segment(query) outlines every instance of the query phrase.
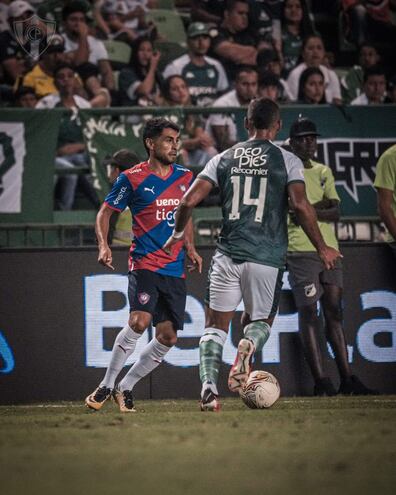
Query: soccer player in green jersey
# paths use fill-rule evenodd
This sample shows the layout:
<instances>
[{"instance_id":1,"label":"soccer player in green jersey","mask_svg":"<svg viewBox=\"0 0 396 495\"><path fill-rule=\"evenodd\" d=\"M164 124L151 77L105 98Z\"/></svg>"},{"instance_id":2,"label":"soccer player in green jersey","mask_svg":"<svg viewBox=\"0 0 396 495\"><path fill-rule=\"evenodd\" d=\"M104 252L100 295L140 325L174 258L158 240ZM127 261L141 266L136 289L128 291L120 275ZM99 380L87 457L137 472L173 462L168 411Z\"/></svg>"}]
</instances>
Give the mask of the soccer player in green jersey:
<instances>
[{"instance_id":1,"label":"soccer player in green jersey","mask_svg":"<svg viewBox=\"0 0 396 495\"><path fill-rule=\"evenodd\" d=\"M387 240L396 258L396 145L393 145L382 154L378 161L376 169L376 176L374 184L377 190L378 204L378 210L381 218L388 230L388 236Z\"/></svg>"},{"instance_id":2,"label":"soccer player in green jersey","mask_svg":"<svg viewBox=\"0 0 396 495\"><path fill-rule=\"evenodd\" d=\"M201 409L216 411L220 409L217 387L217 382L223 347L235 311L242 298L246 306L243 318L244 336L239 342L237 356L229 376L229 389L239 393L249 374L251 357L255 351L260 351L269 336L272 323L277 309L287 249L287 214L289 197L298 218L318 252L321 260L327 269L331 269L341 255L337 250L326 245L317 226L315 211L306 198L302 163L297 157L272 143L281 126L279 105L269 99L261 98L252 101L249 106L245 123L250 140L237 144L211 159L182 199L177 211L175 229L163 248L169 251L181 236L194 207L208 195L213 186L219 186L222 206L223 224L209 274L209 288L207 300L207 318L205 331L200 341L200 376L202 384Z\"/></svg>"},{"instance_id":3,"label":"soccer player in green jersey","mask_svg":"<svg viewBox=\"0 0 396 495\"><path fill-rule=\"evenodd\" d=\"M289 279L298 311L299 328L305 356L315 381L314 395L336 395L336 391L330 379L324 372L321 352L318 337L321 325L321 320L316 303L320 302L324 314L326 338L333 350L341 381L338 393L347 394L370 394L374 392L363 385L357 377L352 374L348 359L347 347L342 323L343 319L342 310L343 276L341 259L337 259L333 269L325 270L322 262L310 240L305 233L299 220L292 210L288 223L288 231L289 243L287 257L287 264L289 272ZM306 191L308 199L316 211L318 227L327 245L338 250L338 243L331 222L339 220L339 198L336 191L334 178L330 168L313 160L317 150L317 131L315 123L306 118L299 118L290 127L290 145L292 150L303 162Z\"/></svg>"}]
</instances>

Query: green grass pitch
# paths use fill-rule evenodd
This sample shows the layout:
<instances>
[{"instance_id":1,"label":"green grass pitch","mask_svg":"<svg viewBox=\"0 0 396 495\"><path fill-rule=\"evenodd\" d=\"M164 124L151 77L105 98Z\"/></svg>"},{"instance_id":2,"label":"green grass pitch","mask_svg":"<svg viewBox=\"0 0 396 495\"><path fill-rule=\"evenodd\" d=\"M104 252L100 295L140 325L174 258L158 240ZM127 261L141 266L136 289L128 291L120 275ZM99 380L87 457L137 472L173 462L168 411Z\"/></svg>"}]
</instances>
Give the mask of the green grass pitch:
<instances>
[{"instance_id":1,"label":"green grass pitch","mask_svg":"<svg viewBox=\"0 0 396 495\"><path fill-rule=\"evenodd\" d=\"M282 398L270 410L248 410L239 399L224 399L221 413L200 413L197 401L137 401L138 412L122 416L111 402L99 412L91 412L79 403L67 403L0 407L0 494L5 495L81 495L140 495L144 494L173 495L223 494L230 495L263 494L267 495L394 494L396 485L396 396L373 397L299 398Z\"/></svg>"}]
</instances>

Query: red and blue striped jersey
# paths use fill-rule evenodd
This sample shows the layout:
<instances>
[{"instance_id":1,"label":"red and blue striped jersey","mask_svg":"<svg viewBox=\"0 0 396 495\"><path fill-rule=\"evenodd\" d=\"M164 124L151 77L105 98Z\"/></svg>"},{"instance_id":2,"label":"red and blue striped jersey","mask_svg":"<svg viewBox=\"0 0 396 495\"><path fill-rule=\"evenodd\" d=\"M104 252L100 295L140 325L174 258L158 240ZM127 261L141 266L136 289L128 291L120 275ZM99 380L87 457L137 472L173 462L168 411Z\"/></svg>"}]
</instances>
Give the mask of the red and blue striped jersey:
<instances>
[{"instance_id":1,"label":"red and blue striped jersey","mask_svg":"<svg viewBox=\"0 0 396 495\"><path fill-rule=\"evenodd\" d=\"M133 239L130 251L129 266L130 270L146 269L164 275L184 278L184 260L185 256L182 239L173 247L171 256L162 250L162 246L171 235L175 224L175 212L182 197L192 183L193 175L191 171L180 165L174 164L170 165L168 174L162 177L153 172L149 167L148 162L143 162L127 170L120 174L112 189L105 199L105 203L111 208L117 211L123 211L128 205L132 214L132 227Z\"/></svg>"}]
</instances>

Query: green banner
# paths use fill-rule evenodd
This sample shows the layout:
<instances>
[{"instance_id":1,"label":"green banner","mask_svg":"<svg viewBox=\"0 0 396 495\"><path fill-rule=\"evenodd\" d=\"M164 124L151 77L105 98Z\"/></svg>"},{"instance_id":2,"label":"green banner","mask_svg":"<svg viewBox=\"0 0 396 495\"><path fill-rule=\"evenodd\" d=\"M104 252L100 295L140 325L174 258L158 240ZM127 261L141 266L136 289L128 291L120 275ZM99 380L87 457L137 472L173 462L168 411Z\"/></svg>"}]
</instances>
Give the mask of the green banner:
<instances>
[{"instance_id":1,"label":"green banner","mask_svg":"<svg viewBox=\"0 0 396 495\"><path fill-rule=\"evenodd\" d=\"M47 110L2 109L0 119L0 222L13 223L46 222L52 222L53 216L53 192L54 160L61 113Z\"/></svg>"},{"instance_id":2,"label":"green banner","mask_svg":"<svg viewBox=\"0 0 396 495\"><path fill-rule=\"evenodd\" d=\"M132 117L132 121L128 122L128 118L118 119L110 116L100 115L94 111L84 110L79 113L83 124L83 131L88 153L90 157L91 171L94 180L93 184L97 192L99 199L103 200L111 188L106 175L106 169L104 165L105 159L111 157L112 154L122 148L130 149L135 152L142 161L147 160L147 153L144 147L142 137L142 133L145 121L155 115L145 115L140 118ZM182 111L177 109L173 109L163 116L182 126L184 116Z\"/></svg>"}]
</instances>

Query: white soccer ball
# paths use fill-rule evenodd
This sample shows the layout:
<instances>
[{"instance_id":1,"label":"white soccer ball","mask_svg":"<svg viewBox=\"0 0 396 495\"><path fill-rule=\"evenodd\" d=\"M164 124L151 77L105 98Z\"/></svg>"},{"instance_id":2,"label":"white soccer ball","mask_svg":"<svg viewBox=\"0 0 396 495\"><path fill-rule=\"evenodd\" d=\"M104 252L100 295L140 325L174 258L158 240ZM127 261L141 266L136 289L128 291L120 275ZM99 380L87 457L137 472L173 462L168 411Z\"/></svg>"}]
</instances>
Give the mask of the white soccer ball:
<instances>
[{"instance_id":1,"label":"white soccer ball","mask_svg":"<svg viewBox=\"0 0 396 495\"><path fill-rule=\"evenodd\" d=\"M278 399L280 395L280 386L275 376L268 372L260 370L252 372L249 376L244 387L243 388L241 394L242 401L250 408L255 409L262 409L271 407Z\"/></svg>"}]
</instances>

